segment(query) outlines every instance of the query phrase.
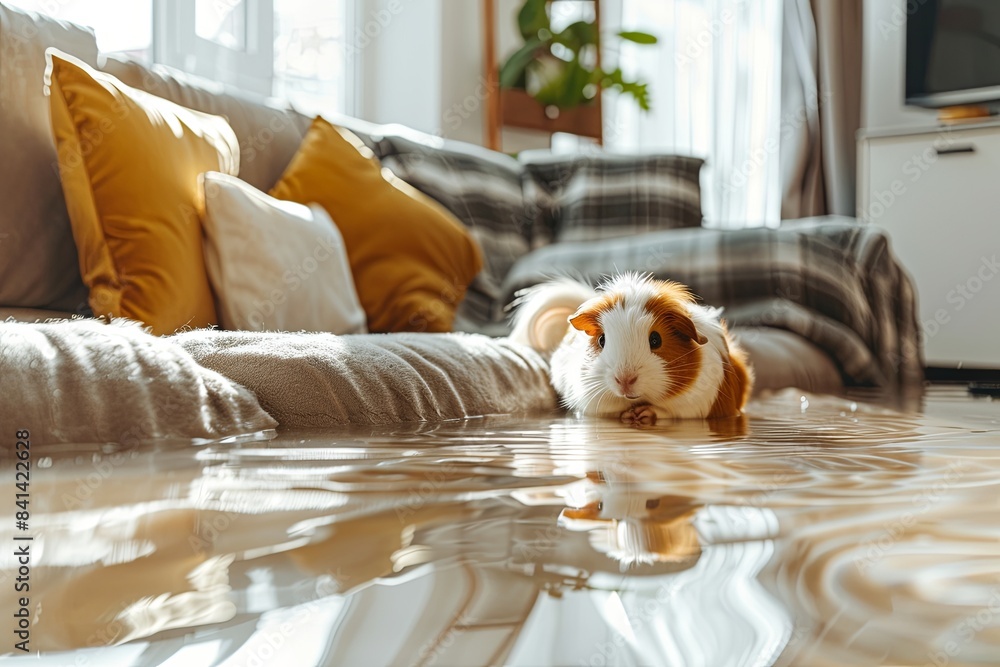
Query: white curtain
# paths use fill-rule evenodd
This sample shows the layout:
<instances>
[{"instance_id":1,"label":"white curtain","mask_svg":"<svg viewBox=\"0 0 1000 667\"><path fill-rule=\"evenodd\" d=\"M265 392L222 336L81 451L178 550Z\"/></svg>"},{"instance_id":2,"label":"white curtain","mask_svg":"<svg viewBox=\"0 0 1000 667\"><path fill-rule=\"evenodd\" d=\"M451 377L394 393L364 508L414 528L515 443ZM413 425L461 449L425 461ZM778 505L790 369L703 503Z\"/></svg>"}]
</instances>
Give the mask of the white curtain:
<instances>
[{"instance_id":1,"label":"white curtain","mask_svg":"<svg viewBox=\"0 0 1000 667\"><path fill-rule=\"evenodd\" d=\"M609 65L619 61L625 73L650 83L653 110L643 113L631 98L613 94L605 96L605 143L611 151L665 151L702 157L707 161L702 177L703 210L708 227L778 226L781 214L781 189L778 161L782 126L795 121L781 117L782 0L603 0L601 7L605 35L621 29L647 30L660 38L657 46L620 45L619 39L605 39L605 58Z\"/></svg>"}]
</instances>

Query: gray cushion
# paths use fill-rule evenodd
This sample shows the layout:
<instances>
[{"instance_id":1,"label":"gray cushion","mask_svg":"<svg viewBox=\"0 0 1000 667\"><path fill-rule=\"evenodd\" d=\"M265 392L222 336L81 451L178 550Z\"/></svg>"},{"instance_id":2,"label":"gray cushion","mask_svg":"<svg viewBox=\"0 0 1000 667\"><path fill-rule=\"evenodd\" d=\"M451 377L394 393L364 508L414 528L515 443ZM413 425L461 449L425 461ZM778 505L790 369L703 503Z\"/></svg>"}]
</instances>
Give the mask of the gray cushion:
<instances>
[{"instance_id":1,"label":"gray cushion","mask_svg":"<svg viewBox=\"0 0 1000 667\"><path fill-rule=\"evenodd\" d=\"M62 192L43 81L46 47L53 46L92 65L96 65L97 49L95 38L90 30L34 14L25 13L0 4L0 127L3 133L3 153L0 165L0 305L31 308L49 308L74 312L88 312L87 291L80 278L78 257Z\"/></svg>"},{"instance_id":2,"label":"gray cushion","mask_svg":"<svg viewBox=\"0 0 1000 667\"><path fill-rule=\"evenodd\" d=\"M43 324L0 323L0 374L6 387L0 394L0 432L8 436L20 428L30 430L32 443L71 442L118 442L126 445L159 438L216 438L273 428L275 421L263 411L251 393L217 373L199 366L185 350L168 340L147 334L137 324L120 321L107 325L92 319Z\"/></svg>"},{"instance_id":3,"label":"gray cushion","mask_svg":"<svg viewBox=\"0 0 1000 667\"><path fill-rule=\"evenodd\" d=\"M518 155L528 175L525 187L526 196L538 202L540 214L535 223L539 230L547 230L552 239L560 242L595 241L653 231L702 226L700 175L703 159L672 155L627 155L601 152L566 155L551 154L545 151L530 151Z\"/></svg>"},{"instance_id":4,"label":"gray cushion","mask_svg":"<svg viewBox=\"0 0 1000 667\"><path fill-rule=\"evenodd\" d=\"M457 419L471 416L556 408L556 397L548 377L547 365L536 352L506 340L466 334L392 334L341 336L313 333L269 333L196 330L171 337L200 363L251 389L264 407L284 427L327 427L348 424L376 424Z\"/></svg>"}]
</instances>

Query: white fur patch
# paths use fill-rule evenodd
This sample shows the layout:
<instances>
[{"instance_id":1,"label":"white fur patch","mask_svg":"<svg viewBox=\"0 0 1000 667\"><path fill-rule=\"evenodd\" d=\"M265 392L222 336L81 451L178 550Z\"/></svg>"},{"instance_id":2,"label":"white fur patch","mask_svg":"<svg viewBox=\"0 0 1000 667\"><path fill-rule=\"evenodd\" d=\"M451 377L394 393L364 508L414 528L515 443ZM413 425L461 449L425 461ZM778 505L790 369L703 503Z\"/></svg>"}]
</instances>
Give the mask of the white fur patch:
<instances>
[{"instance_id":1,"label":"white fur patch","mask_svg":"<svg viewBox=\"0 0 1000 667\"><path fill-rule=\"evenodd\" d=\"M698 375L691 386L676 396L663 398L672 383L670 369L664 361L649 348L649 333L655 321L653 314L646 310L645 304L659 293L654 283L635 274L626 274L615 278L604 286L604 292L622 295L622 301L610 310L601 314L599 320L605 335L605 348L596 354L586 333L571 329L552 357L552 381L567 408L585 414L616 418L634 404L652 404L659 418L704 418L709 414L724 379L724 360L728 358L726 338L719 319L720 310L691 304L688 309L697 331L709 340L701 348L701 363ZM630 400L620 395L615 380L617 374L637 375L634 392L641 398Z\"/></svg>"}]
</instances>

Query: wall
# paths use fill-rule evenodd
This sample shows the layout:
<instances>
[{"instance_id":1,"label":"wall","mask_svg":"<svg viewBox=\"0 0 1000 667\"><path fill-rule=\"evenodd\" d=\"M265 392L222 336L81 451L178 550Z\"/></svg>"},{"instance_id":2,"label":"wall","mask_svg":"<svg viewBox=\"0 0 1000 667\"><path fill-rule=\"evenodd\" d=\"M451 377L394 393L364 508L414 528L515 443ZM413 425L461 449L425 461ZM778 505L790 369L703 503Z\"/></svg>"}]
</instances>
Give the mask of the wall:
<instances>
[{"instance_id":1,"label":"wall","mask_svg":"<svg viewBox=\"0 0 1000 667\"><path fill-rule=\"evenodd\" d=\"M449 138L478 143L483 141L483 111L484 97L481 1L477 0L361 0L361 30L350 40L360 61L359 71L361 94L357 114L375 122L397 122ZM863 127L870 128L934 125L937 113L903 105L906 3L921 0L864 0ZM500 53L505 55L517 42L514 18L521 0L497 0ZM542 144L536 134L507 132L504 147L509 150Z\"/></svg>"},{"instance_id":2,"label":"wall","mask_svg":"<svg viewBox=\"0 0 1000 667\"><path fill-rule=\"evenodd\" d=\"M357 47L352 50L360 59L358 71L361 94L356 114L365 119L380 123L399 123L448 138L475 143L484 142L484 107L487 91L483 74L483 41L482 4L480 0L361 0L360 32L348 41ZM498 42L501 56L511 51L519 42L514 18L522 0L497 0ZM548 145L544 135L520 132L504 132L504 150L513 151Z\"/></svg>"},{"instance_id":3,"label":"wall","mask_svg":"<svg viewBox=\"0 0 1000 667\"><path fill-rule=\"evenodd\" d=\"M358 4L361 14L355 22L355 34L348 37L349 53L360 59L357 70L360 97L356 112L361 118L379 123L403 123L422 131L434 133L440 125L441 56L442 50L441 20L442 0L362 0Z\"/></svg>"},{"instance_id":4,"label":"wall","mask_svg":"<svg viewBox=\"0 0 1000 667\"><path fill-rule=\"evenodd\" d=\"M916 3L922 0L864 0L863 110L862 127L869 128L931 126L936 124L936 112L904 105L905 87L905 54L907 3Z\"/></svg>"}]
</instances>

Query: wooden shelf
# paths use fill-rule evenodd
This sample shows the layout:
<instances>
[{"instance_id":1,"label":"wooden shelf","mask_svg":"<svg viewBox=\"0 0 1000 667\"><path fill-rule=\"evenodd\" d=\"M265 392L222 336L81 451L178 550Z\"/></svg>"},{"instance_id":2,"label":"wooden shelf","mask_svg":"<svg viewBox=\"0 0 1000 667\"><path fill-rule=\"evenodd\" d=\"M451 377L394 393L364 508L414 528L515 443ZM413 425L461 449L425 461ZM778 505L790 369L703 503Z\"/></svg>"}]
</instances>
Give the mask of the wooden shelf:
<instances>
[{"instance_id":1,"label":"wooden shelf","mask_svg":"<svg viewBox=\"0 0 1000 667\"><path fill-rule=\"evenodd\" d=\"M487 82L487 96L484 107L485 135L485 145L494 150L501 150L503 128L508 127L538 131L550 134L567 133L594 139L599 143L603 143L603 115L601 105L601 92L597 95L593 103L569 109L547 108L538 102L525 91L518 89L500 89L499 84L499 66L496 43L496 0L483 0L484 54L485 77ZM594 6L596 25L600 31L600 0L591 0ZM596 65L600 67L601 59L599 48Z\"/></svg>"},{"instance_id":2,"label":"wooden shelf","mask_svg":"<svg viewBox=\"0 0 1000 667\"><path fill-rule=\"evenodd\" d=\"M500 89L501 115L503 126L540 131L551 134L558 132L567 133L602 140L602 114L599 102L569 109L547 108L539 103L524 90L514 89Z\"/></svg>"}]
</instances>

